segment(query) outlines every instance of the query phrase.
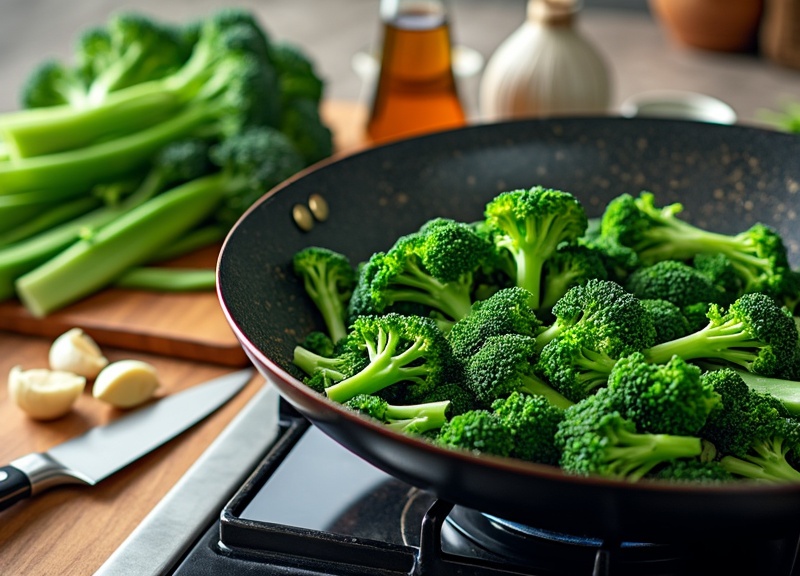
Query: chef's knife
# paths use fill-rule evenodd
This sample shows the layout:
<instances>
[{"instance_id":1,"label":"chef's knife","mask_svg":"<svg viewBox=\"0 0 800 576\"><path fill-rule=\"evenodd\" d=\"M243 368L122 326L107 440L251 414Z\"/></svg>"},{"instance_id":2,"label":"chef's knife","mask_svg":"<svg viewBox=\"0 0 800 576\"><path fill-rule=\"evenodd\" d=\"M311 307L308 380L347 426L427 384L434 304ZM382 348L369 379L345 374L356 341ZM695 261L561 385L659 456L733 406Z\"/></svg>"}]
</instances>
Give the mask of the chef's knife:
<instances>
[{"instance_id":1,"label":"chef's knife","mask_svg":"<svg viewBox=\"0 0 800 576\"><path fill-rule=\"evenodd\" d=\"M51 487L63 484L77 484L94 485L173 438L208 416L234 396L254 375L254 369L244 369L192 387L182 392L170 395L115 420L105 426L94 428L82 435L56 446L45 452L25 455L0 468L0 511L23 499L37 494Z\"/></svg>"}]
</instances>

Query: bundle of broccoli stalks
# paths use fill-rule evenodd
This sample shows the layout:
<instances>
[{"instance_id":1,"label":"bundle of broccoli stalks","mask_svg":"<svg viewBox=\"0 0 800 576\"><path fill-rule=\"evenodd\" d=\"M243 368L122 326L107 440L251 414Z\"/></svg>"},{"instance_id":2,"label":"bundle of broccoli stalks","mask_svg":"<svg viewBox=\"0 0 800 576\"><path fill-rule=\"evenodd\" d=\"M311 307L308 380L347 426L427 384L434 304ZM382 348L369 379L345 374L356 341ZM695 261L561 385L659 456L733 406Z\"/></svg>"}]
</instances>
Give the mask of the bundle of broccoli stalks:
<instances>
[{"instance_id":1,"label":"bundle of broccoli stalks","mask_svg":"<svg viewBox=\"0 0 800 576\"><path fill-rule=\"evenodd\" d=\"M0 115L0 299L19 298L32 314L41 317L111 284L130 287L180 290L213 286L213 272L148 266L220 240L244 210L269 189L296 172L332 152L331 134L318 117L323 84L305 55L292 45L272 43L250 12L228 8L180 28L136 14L115 15L105 26L85 31L77 44L74 66L54 61L43 62L24 86L22 99L25 109Z\"/></svg>"}]
</instances>

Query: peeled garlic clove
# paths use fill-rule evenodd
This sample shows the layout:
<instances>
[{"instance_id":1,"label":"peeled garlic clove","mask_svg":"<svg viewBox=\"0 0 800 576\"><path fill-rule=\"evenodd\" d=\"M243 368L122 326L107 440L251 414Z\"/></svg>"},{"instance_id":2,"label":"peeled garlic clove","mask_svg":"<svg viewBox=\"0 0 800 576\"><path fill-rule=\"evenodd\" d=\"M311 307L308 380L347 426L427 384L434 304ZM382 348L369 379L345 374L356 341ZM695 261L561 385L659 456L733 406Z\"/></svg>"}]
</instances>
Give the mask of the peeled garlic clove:
<instances>
[{"instance_id":1,"label":"peeled garlic clove","mask_svg":"<svg viewBox=\"0 0 800 576\"><path fill-rule=\"evenodd\" d=\"M69 412L83 391L86 383L86 378L70 372L41 369L24 370L19 366L14 366L10 372L8 380L8 389L10 399L32 418L40 420L51 420L62 416Z\"/></svg>"},{"instance_id":2,"label":"peeled garlic clove","mask_svg":"<svg viewBox=\"0 0 800 576\"><path fill-rule=\"evenodd\" d=\"M137 360L121 360L107 365L98 375L93 386L93 397L119 408L130 408L143 403L152 397L159 385L159 381L155 368L151 365L145 362Z\"/></svg>"},{"instance_id":3,"label":"peeled garlic clove","mask_svg":"<svg viewBox=\"0 0 800 576\"><path fill-rule=\"evenodd\" d=\"M95 378L102 369L108 364L108 360L104 357L100 349L93 339L79 328L73 328L57 338L51 346L49 353L49 363L51 369L71 372L89 379Z\"/></svg>"}]
</instances>

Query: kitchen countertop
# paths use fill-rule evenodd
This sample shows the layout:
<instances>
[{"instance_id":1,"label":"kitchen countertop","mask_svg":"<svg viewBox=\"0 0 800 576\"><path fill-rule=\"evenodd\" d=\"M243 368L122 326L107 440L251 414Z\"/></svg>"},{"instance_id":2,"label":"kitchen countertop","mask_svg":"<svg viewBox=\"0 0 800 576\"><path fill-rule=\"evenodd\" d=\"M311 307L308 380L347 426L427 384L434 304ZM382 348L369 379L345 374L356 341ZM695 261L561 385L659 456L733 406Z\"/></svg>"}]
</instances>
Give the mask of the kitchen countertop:
<instances>
[{"instance_id":1,"label":"kitchen countertop","mask_svg":"<svg viewBox=\"0 0 800 576\"><path fill-rule=\"evenodd\" d=\"M95 487L58 488L0 513L0 574L90 574L100 567L261 387L264 380L257 376L236 398L199 426ZM699 91L722 99L735 108L742 121L753 121L759 109L776 105L781 99L800 96L800 73L748 54L718 54L688 50L671 44L646 12L592 8L584 12L579 24L608 61L614 82L614 109L629 95L648 90L666 88ZM349 150L359 145L364 112L361 81L350 67L350 56L374 41L377 0L261 0L240 3L256 10L274 37L300 43L317 62L319 71L328 80L326 112L334 127L340 149ZM98 0L76 3L53 0L4 0L0 12L0 111L14 109L19 86L30 68L46 56L65 56L77 30L89 24L102 22L110 12L122 6L148 11L167 18L188 19L223 4L215 1L177 2ZM117 411L103 409L86 393L70 416L52 423L36 423L24 417L8 400L5 386L0 386L0 462L6 462L29 452L43 450L117 416ZM520 23L524 13L523 0L461 0L455 4L454 35L457 41L477 50L486 57ZM151 361L159 369L167 393L178 390L230 371L227 367L117 350L106 351L111 359L134 357ZM0 331L0 374L7 374L12 365L44 366L50 341ZM475 89L475 81L464 87L468 94Z\"/></svg>"}]
</instances>

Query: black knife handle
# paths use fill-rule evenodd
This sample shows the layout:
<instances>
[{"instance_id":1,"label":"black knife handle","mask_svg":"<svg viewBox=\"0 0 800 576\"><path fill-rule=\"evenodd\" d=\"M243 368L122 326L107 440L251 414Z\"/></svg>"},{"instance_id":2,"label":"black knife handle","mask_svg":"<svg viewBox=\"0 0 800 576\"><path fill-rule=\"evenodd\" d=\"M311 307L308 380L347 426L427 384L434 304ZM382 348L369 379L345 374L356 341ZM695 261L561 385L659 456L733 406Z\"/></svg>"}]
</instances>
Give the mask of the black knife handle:
<instances>
[{"instance_id":1,"label":"black knife handle","mask_svg":"<svg viewBox=\"0 0 800 576\"><path fill-rule=\"evenodd\" d=\"M7 465L0 468L0 510L3 510L31 495L32 488L30 480L27 475L13 466Z\"/></svg>"}]
</instances>

